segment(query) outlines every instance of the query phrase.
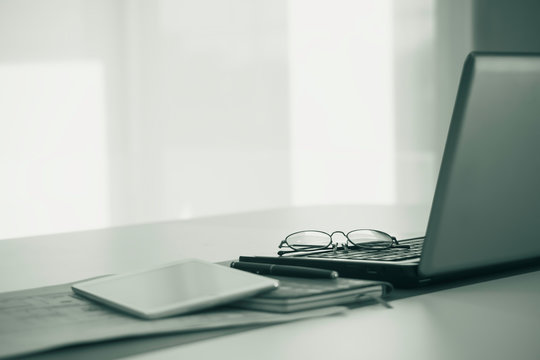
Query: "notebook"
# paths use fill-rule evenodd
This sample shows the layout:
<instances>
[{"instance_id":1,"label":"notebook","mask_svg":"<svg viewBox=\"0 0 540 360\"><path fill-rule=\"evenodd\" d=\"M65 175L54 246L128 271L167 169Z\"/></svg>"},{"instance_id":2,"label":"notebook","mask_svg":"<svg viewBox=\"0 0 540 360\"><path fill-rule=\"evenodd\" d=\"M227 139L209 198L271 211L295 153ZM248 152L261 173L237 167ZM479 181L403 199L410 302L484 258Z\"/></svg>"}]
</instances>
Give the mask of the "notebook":
<instances>
[{"instance_id":1,"label":"notebook","mask_svg":"<svg viewBox=\"0 0 540 360\"><path fill-rule=\"evenodd\" d=\"M278 289L232 303L233 306L254 310L285 313L322 307L340 305L364 303L376 301L380 303L387 304L381 299L393 289L389 283L383 282L344 278L328 279L286 277L282 276L271 276L280 282Z\"/></svg>"},{"instance_id":2,"label":"notebook","mask_svg":"<svg viewBox=\"0 0 540 360\"><path fill-rule=\"evenodd\" d=\"M315 267L336 270L341 276L389 281L396 286L406 287L528 264L540 264L540 236L537 227L540 210L540 162L537 158L540 151L540 54L486 53L473 52L467 57L463 68L427 227L424 238L398 240L402 244L410 244L412 248L364 251L341 249L335 252L328 250L311 253L294 253L281 256L241 256L239 260Z\"/></svg>"}]
</instances>

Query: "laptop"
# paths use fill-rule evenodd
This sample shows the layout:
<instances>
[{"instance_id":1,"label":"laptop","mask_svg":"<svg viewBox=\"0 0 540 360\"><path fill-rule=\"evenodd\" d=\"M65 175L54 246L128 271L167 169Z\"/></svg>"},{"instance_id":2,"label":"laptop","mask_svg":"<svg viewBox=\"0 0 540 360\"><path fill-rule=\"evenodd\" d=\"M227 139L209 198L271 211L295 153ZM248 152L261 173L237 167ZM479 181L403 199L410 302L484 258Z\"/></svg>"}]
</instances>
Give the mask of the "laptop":
<instances>
[{"instance_id":1,"label":"laptop","mask_svg":"<svg viewBox=\"0 0 540 360\"><path fill-rule=\"evenodd\" d=\"M391 248L384 250L341 249L287 254L282 256L240 256L240 261L306 266L337 270L341 276L388 281L399 287L415 286L440 280L494 271L527 264L540 264L540 152L540 54L474 53L468 55L464 64L428 223L424 238L397 241L401 244L410 244L410 249Z\"/></svg>"}]
</instances>

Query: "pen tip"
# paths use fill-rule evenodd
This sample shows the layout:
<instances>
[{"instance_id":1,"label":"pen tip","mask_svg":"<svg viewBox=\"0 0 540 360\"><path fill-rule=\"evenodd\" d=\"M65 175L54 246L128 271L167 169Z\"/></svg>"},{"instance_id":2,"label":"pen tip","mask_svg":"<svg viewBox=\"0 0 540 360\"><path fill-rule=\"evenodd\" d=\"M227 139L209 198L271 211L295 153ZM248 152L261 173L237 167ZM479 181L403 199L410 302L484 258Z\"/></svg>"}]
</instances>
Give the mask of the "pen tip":
<instances>
[{"instance_id":1,"label":"pen tip","mask_svg":"<svg viewBox=\"0 0 540 360\"><path fill-rule=\"evenodd\" d=\"M331 274L331 278L334 279L339 277L339 276L338 272L334 271L332 271Z\"/></svg>"}]
</instances>

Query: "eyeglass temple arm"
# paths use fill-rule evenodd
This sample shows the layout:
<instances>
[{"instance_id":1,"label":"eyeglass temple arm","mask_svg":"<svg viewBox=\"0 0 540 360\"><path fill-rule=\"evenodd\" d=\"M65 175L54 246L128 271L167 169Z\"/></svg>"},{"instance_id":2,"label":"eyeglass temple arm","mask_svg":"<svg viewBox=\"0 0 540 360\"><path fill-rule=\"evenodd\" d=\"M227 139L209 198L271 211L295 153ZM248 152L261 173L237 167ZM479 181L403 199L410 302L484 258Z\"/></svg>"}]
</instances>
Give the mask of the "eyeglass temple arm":
<instances>
[{"instance_id":1,"label":"eyeglass temple arm","mask_svg":"<svg viewBox=\"0 0 540 360\"><path fill-rule=\"evenodd\" d=\"M392 238L396 245L394 247L406 248L410 248L410 246L408 245L403 245L399 243L395 237L392 237ZM425 236L418 236L420 237L416 237L405 239L401 239L404 240L410 240L425 239Z\"/></svg>"},{"instance_id":2,"label":"eyeglass temple arm","mask_svg":"<svg viewBox=\"0 0 540 360\"><path fill-rule=\"evenodd\" d=\"M314 250L316 251L319 250L325 250L329 247L323 248L317 246L313 246L316 248L312 249L308 248L311 246L307 246L305 250L298 249L286 250L279 250L277 253L278 256L281 256L285 254L291 253L306 252L310 252ZM337 243L333 243L331 247L334 251L339 247ZM285 240L280 243L279 248L280 248L284 245L282 244L288 245L285 241Z\"/></svg>"},{"instance_id":3,"label":"eyeglass temple arm","mask_svg":"<svg viewBox=\"0 0 540 360\"><path fill-rule=\"evenodd\" d=\"M278 256L281 256L285 254L296 252L295 250L279 250L277 253Z\"/></svg>"},{"instance_id":4,"label":"eyeglass temple arm","mask_svg":"<svg viewBox=\"0 0 540 360\"><path fill-rule=\"evenodd\" d=\"M395 245L391 247L395 248L399 248L410 249L410 245L402 244L401 245L393 235L392 238L392 239L395 244Z\"/></svg>"}]
</instances>

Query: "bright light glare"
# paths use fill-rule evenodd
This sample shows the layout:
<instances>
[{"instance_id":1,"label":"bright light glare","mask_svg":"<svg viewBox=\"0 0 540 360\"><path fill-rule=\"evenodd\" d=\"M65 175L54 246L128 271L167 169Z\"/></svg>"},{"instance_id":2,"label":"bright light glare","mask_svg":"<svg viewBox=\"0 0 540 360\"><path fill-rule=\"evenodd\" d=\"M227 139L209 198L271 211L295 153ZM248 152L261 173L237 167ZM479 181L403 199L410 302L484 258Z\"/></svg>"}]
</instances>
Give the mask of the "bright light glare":
<instances>
[{"instance_id":1,"label":"bright light glare","mask_svg":"<svg viewBox=\"0 0 540 360\"><path fill-rule=\"evenodd\" d=\"M393 85L393 48L392 4L390 0L346 0L330 1L294 0L289 1L291 122L291 164L293 205L340 203L367 203L386 204L395 202L395 163Z\"/></svg>"},{"instance_id":2,"label":"bright light glare","mask_svg":"<svg viewBox=\"0 0 540 360\"><path fill-rule=\"evenodd\" d=\"M0 116L2 127L0 134L0 162L2 166L2 176L0 182L0 238L14 237L106 226L109 220L108 201L108 177L106 151L106 129L104 75L101 63L89 61L77 62L10 64L0 64Z\"/></svg>"}]
</instances>

